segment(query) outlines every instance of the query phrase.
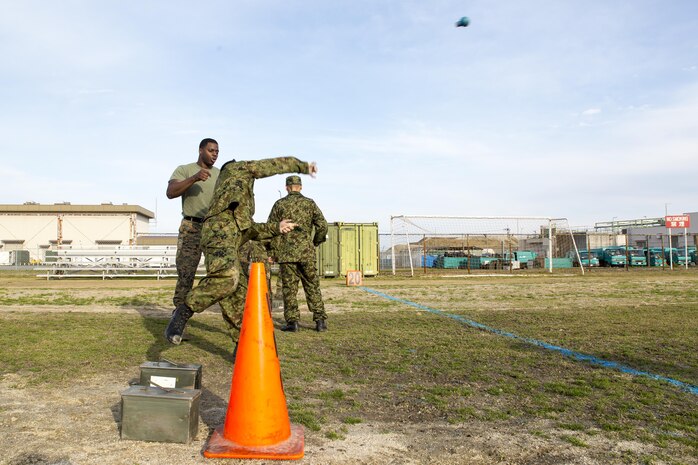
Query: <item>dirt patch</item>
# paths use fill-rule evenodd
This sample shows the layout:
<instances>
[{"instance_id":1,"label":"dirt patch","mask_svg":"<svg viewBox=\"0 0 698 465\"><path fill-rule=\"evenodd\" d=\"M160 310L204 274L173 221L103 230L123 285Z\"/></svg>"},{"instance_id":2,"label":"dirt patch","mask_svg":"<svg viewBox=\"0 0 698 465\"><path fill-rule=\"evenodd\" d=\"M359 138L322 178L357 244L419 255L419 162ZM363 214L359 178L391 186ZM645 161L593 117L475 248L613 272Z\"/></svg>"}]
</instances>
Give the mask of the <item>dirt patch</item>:
<instances>
[{"instance_id":1,"label":"dirt patch","mask_svg":"<svg viewBox=\"0 0 698 465\"><path fill-rule=\"evenodd\" d=\"M0 306L0 313L3 313L6 317L12 314L33 313L103 313L126 314L132 314L141 315L145 317L159 317L166 318L171 315L172 309L168 307L149 307L134 309L136 308L105 306L76 306L70 307L54 305L47 305L39 307L32 307L17 305ZM207 309L207 311L221 311L216 307L212 307L211 309Z\"/></svg>"},{"instance_id":2,"label":"dirt patch","mask_svg":"<svg viewBox=\"0 0 698 465\"><path fill-rule=\"evenodd\" d=\"M155 443L121 440L119 434L121 413L120 394L126 387L126 383L114 381L114 375L84 380L62 389L27 387L22 375L10 374L0 379L0 389L3 394L0 403L0 450L4 451L0 463L10 465L51 464L55 465L84 464L118 465L136 463L158 465L212 463L201 455L212 428L223 423L227 408L219 403L228 393L204 390L198 436L189 444ZM584 464L609 463L586 455L584 451L572 446L560 446L558 442L525 433L518 434L516 424L506 428L479 424L448 426L441 424L396 424L388 418L384 421L349 426L343 439L331 440L305 429L305 458L295 463L304 464L480 464L506 463L567 464ZM607 444L599 439L592 449L608 451L647 447L631 443ZM551 426L541 422L540 429L551 432Z\"/></svg>"}]
</instances>

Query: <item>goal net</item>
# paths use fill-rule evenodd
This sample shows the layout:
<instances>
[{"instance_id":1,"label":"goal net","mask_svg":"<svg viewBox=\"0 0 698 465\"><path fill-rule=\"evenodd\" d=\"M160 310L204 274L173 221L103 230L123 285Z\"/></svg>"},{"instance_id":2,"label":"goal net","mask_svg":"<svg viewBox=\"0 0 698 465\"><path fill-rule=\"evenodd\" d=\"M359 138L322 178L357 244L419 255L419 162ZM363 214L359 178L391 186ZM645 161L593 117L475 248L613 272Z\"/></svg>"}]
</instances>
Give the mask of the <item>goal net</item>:
<instances>
[{"instance_id":1,"label":"goal net","mask_svg":"<svg viewBox=\"0 0 698 465\"><path fill-rule=\"evenodd\" d=\"M390 248L384 251L384 256L390 263L394 275L399 270L414 274L416 270L459 270L463 273L476 273L484 270L499 272L512 272L523 269L543 269L552 273L556 270L577 267L584 273L584 266L567 219L542 217L518 217L418 216L399 215L391 217Z\"/></svg>"}]
</instances>

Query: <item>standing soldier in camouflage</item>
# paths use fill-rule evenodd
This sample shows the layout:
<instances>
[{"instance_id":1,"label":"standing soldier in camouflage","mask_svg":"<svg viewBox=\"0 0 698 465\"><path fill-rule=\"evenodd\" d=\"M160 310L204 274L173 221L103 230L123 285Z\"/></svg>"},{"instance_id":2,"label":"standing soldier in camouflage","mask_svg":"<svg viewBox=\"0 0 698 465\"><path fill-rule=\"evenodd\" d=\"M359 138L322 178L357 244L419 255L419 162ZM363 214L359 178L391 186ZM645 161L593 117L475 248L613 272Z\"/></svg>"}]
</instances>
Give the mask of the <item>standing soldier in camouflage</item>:
<instances>
[{"instance_id":1,"label":"standing soldier in camouflage","mask_svg":"<svg viewBox=\"0 0 698 465\"><path fill-rule=\"evenodd\" d=\"M182 219L179 229L176 260L176 264L178 276L173 299L173 303L175 307L183 303L187 294L192 288L202 252L200 244L203 221L212 198L216 181L219 175L219 169L213 166L219 154L219 145L214 139L206 138L199 143L199 157L197 162L178 166L170 178L167 189L166 194L169 199L182 197Z\"/></svg>"},{"instance_id":2,"label":"standing soldier in camouflage","mask_svg":"<svg viewBox=\"0 0 698 465\"><path fill-rule=\"evenodd\" d=\"M296 224L296 229L286 235L273 238L272 243L273 256L280 265L280 271L283 287L284 313L286 324L282 329L284 331L297 332L299 328L300 313L297 298L299 279L302 283L309 309L312 313L318 332L327 330L326 320L327 316L322 299L318 272L317 272L315 248L326 240L328 225L321 211L313 200L301 194L302 186L300 176L290 176L285 179L288 195L275 203L268 218L268 222L276 222L283 218L288 218Z\"/></svg>"},{"instance_id":3,"label":"standing soldier in camouflage","mask_svg":"<svg viewBox=\"0 0 698 465\"><path fill-rule=\"evenodd\" d=\"M210 207L204 221L201 242L205 258L207 274L187 295L184 303L177 306L165 332L166 339L174 344L179 344L188 319L195 313L201 312L215 303L219 303L234 344L238 341L247 288L247 283L242 274L239 253L242 244L250 240L262 240L291 231L296 225L285 219L279 221L259 224L253 222L254 208L254 180L279 174L293 172L315 175L317 168L315 163L303 162L293 157L280 157L255 161L230 161L223 165Z\"/></svg>"}]
</instances>

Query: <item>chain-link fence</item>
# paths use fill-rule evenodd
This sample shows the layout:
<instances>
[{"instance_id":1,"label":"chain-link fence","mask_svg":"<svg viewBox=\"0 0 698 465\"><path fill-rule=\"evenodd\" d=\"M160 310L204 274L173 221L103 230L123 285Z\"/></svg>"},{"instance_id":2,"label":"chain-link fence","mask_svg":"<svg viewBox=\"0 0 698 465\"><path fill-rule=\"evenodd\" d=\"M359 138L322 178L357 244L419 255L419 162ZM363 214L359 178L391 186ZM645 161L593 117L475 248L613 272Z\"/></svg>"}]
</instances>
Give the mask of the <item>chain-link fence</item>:
<instances>
[{"instance_id":1,"label":"chain-link fence","mask_svg":"<svg viewBox=\"0 0 698 465\"><path fill-rule=\"evenodd\" d=\"M545 270L550 271L578 267L581 262L573 236L566 219L554 219L543 217L474 217L396 216L391 218L391 233L379 235L381 272L395 274L423 272L448 273L514 272L520 270Z\"/></svg>"},{"instance_id":2,"label":"chain-link fence","mask_svg":"<svg viewBox=\"0 0 698 465\"><path fill-rule=\"evenodd\" d=\"M536 234L506 234L502 235L464 234L432 234L412 235L409 242L396 243L390 233L379 233L380 263L380 274L413 274L417 273L426 274L510 273L530 271L551 271L565 269L569 272L607 268L666 270L685 269L698 264L697 250L698 234L667 234L615 233L588 231L558 231L552 230L552 242L546 231Z\"/></svg>"}]
</instances>

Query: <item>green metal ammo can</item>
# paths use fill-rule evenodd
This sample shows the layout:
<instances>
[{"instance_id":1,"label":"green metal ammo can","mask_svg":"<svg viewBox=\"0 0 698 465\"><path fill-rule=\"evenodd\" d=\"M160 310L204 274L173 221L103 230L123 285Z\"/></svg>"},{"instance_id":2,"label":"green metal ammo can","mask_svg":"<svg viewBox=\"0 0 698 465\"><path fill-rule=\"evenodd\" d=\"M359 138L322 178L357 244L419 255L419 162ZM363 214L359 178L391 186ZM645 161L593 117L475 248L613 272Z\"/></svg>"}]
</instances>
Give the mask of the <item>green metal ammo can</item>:
<instances>
[{"instance_id":1,"label":"green metal ammo can","mask_svg":"<svg viewBox=\"0 0 698 465\"><path fill-rule=\"evenodd\" d=\"M165 361L153 362L149 361L140 365L140 378L139 385L146 386L158 386L164 388L189 389L201 389L202 370L202 366L198 364L179 364L169 361Z\"/></svg>"},{"instance_id":2,"label":"green metal ammo can","mask_svg":"<svg viewBox=\"0 0 698 465\"><path fill-rule=\"evenodd\" d=\"M188 443L194 439L198 432L199 407L201 391L197 389L164 389L148 386L132 386L121 393L121 439L161 442Z\"/></svg>"}]
</instances>

